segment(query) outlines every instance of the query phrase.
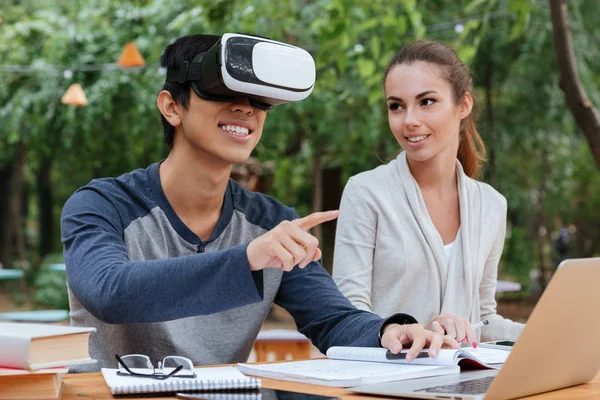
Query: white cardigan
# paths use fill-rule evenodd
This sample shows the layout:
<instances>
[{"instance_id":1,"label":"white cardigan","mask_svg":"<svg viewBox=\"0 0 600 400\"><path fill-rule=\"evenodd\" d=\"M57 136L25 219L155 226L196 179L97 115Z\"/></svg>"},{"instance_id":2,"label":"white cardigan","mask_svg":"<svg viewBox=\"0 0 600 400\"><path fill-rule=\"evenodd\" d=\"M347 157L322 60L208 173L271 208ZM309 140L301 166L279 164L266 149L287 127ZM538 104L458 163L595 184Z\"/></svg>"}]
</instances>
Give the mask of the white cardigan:
<instances>
[{"instance_id":1,"label":"white cardigan","mask_svg":"<svg viewBox=\"0 0 600 400\"><path fill-rule=\"evenodd\" d=\"M387 164L355 176L349 180L342 196L335 243L333 276L342 293L358 308L371 311L385 317L398 312L409 313L425 326L440 314L451 312L474 323L487 318L491 325L482 328L479 340L517 339L525 325L503 318L496 314L495 296L498 265L502 252L505 235L507 207L505 198L489 185L467 177L457 160L457 172L460 208L460 226L448 268L442 240L429 215L418 184L410 172L404 151L396 159Z\"/></svg>"}]
</instances>

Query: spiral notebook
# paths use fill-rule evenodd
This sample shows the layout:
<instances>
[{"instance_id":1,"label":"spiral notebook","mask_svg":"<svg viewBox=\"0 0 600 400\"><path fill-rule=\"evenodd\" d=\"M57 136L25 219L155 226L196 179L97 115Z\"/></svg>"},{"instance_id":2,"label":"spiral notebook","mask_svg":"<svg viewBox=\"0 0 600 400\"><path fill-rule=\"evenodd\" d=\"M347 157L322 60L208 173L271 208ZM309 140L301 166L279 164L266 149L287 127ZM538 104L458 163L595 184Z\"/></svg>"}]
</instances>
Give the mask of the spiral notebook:
<instances>
[{"instance_id":1,"label":"spiral notebook","mask_svg":"<svg viewBox=\"0 0 600 400\"><path fill-rule=\"evenodd\" d=\"M262 386L259 379L245 376L234 367L211 367L209 368L195 368L196 378L182 378L172 377L165 380L159 380L148 378L134 377L117 375L118 369L112 369L102 368L102 374L108 387L113 395L143 394L168 393L195 391L238 390L247 390L258 389Z\"/></svg>"}]
</instances>

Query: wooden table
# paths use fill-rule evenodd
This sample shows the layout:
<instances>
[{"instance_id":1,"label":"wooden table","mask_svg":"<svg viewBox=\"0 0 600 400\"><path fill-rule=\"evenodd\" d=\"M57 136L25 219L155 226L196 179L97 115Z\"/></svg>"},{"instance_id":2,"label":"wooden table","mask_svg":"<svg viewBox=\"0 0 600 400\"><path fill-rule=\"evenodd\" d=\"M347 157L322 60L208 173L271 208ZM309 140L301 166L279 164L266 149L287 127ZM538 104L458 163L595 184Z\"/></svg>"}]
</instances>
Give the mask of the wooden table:
<instances>
[{"instance_id":1,"label":"wooden table","mask_svg":"<svg viewBox=\"0 0 600 400\"><path fill-rule=\"evenodd\" d=\"M87 373L83 374L66 374L63 379L65 384L62 400L81 400L104 399L113 399L100 373ZM369 399L373 400L380 399L383 397L372 397L353 393L341 388L337 388L276 380L273 379L261 378L263 388L284 390L291 391L350 399ZM600 399L600 374L592 382L577 386L534 396L526 397L527 399L546 400L589 399ZM175 397L153 397L153 399L172 399Z\"/></svg>"}]
</instances>

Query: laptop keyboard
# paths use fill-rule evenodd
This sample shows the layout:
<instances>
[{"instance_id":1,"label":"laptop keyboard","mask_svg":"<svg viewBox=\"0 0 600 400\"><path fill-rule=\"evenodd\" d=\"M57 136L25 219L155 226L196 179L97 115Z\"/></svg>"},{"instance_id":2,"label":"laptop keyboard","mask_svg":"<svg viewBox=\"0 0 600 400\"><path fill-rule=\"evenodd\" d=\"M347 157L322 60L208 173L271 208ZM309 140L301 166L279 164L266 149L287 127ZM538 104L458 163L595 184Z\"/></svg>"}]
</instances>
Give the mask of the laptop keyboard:
<instances>
[{"instance_id":1,"label":"laptop keyboard","mask_svg":"<svg viewBox=\"0 0 600 400\"><path fill-rule=\"evenodd\" d=\"M417 392L440 393L470 394L482 394L486 393L492 382L495 376L488 377L465 381L455 384L436 386L428 388L417 390Z\"/></svg>"}]
</instances>

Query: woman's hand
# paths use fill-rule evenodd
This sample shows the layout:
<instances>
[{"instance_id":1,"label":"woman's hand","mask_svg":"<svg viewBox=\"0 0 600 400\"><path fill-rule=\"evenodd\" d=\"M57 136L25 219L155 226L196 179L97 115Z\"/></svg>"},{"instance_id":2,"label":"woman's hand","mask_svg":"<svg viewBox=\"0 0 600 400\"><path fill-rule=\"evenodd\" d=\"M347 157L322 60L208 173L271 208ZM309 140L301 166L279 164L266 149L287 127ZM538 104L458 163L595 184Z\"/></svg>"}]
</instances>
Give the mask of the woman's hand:
<instances>
[{"instance_id":1,"label":"woman's hand","mask_svg":"<svg viewBox=\"0 0 600 400\"><path fill-rule=\"evenodd\" d=\"M477 337L469 321L459 317L451 313L446 313L436 317L426 328L430 330L441 334L450 336L460 343L470 343L473 347L477 347L476 337Z\"/></svg>"}]
</instances>

